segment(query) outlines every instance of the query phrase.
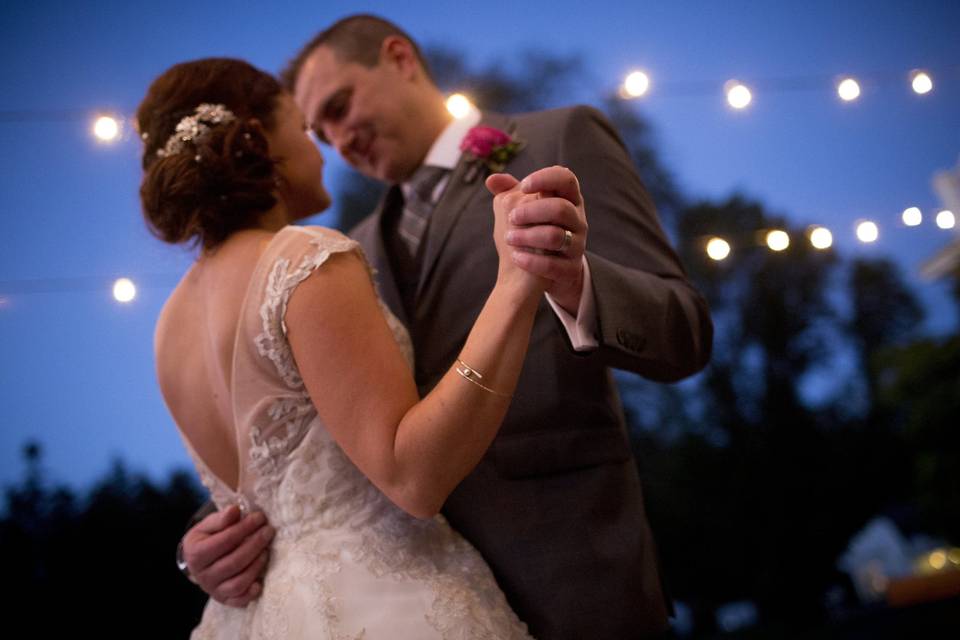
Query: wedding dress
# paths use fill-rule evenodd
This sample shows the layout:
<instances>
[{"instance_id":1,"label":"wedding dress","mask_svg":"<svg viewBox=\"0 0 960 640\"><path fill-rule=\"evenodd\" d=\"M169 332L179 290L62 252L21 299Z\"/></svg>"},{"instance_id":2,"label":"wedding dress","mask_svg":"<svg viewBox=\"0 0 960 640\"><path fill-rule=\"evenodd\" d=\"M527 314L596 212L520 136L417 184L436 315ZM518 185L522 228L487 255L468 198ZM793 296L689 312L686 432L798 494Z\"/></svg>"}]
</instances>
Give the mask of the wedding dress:
<instances>
[{"instance_id":1,"label":"wedding dress","mask_svg":"<svg viewBox=\"0 0 960 640\"><path fill-rule=\"evenodd\" d=\"M202 480L219 508L238 503L245 509L262 509L276 531L261 596L243 610L209 601L192 639L299 638L390 640L529 638L526 627L510 608L482 556L439 515L426 521L414 518L395 506L350 462L320 420L301 379L286 338L285 310L294 288L336 252L361 252L357 243L330 229L288 226L276 234L262 254L248 287L236 336L232 372L232 396L242 473L236 492L214 475L184 439ZM412 347L405 329L381 301L381 310L412 367Z\"/></svg>"}]
</instances>

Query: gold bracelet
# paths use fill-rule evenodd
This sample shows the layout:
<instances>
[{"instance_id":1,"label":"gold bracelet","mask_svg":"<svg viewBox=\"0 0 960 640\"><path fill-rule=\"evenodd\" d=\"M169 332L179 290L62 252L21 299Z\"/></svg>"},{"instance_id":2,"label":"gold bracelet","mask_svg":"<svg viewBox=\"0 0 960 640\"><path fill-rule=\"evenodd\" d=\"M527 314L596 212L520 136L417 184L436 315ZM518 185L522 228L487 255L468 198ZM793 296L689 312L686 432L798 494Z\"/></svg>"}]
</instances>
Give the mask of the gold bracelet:
<instances>
[{"instance_id":1,"label":"gold bracelet","mask_svg":"<svg viewBox=\"0 0 960 640\"><path fill-rule=\"evenodd\" d=\"M506 398L511 398L514 396L496 391L486 386L479 381L483 378L482 374L459 359L457 361L460 366L455 368L456 372L462 377L469 382L494 395Z\"/></svg>"}]
</instances>

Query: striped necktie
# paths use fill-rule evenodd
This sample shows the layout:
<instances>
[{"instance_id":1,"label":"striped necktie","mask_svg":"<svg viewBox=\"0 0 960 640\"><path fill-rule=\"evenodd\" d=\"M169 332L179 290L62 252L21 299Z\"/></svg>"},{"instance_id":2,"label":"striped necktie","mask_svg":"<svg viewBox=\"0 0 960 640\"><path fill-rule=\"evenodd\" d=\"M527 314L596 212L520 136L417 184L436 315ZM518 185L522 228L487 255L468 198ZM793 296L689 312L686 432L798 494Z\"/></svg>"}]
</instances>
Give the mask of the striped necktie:
<instances>
[{"instance_id":1,"label":"striped necktie","mask_svg":"<svg viewBox=\"0 0 960 640\"><path fill-rule=\"evenodd\" d=\"M407 188L403 189L404 197L404 205L397 228L397 232L400 240L407 253L404 257L412 263L417 263L418 250L428 225L430 216L434 206L433 194L440 181L448 172L446 168L431 166L421 166L413 175L407 184Z\"/></svg>"}]
</instances>

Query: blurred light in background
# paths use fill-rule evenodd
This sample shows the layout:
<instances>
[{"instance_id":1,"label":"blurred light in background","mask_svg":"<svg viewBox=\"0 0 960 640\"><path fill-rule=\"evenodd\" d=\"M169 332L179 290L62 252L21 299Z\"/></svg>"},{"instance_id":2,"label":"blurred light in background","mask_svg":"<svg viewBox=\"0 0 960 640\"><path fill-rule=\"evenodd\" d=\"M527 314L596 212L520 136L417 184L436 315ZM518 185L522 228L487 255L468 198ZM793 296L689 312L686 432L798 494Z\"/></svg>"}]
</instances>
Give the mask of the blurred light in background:
<instances>
[{"instance_id":1,"label":"blurred light in background","mask_svg":"<svg viewBox=\"0 0 960 640\"><path fill-rule=\"evenodd\" d=\"M844 78L837 86L837 93L841 99L848 102L856 99L860 96L861 90L857 81L852 78Z\"/></svg>"},{"instance_id":2,"label":"blurred light in background","mask_svg":"<svg viewBox=\"0 0 960 640\"><path fill-rule=\"evenodd\" d=\"M879 235L879 230L876 224L871 221L860 221L856 227L856 235L859 240L864 243L871 243L877 240Z\"/></svg>"},{"instance_id":3,"label":"blurred light in background","mask_svg":"<svg viewBox=\"0 0 960 640\"><path fill-rule=\"evenodd\" d=\"M120 278L115 281L113 287L113 296L118 302L127 303L133 300L136 296L136 288L133 282L127 278Z\"/></svg>"},{"instance_id":4,"label":"blurred light in background","mask_svg":"<svg viewBox=\"0 0 960 640\"><path fill-rule=\"evenodd\" d=\"M94 122L92 129L94 135L99 141L106 142L112 142L118 138L121 130L120 121L112 116L100 116Z\"/></svg>"},{"instance_id":5,"label":"blurred light in background","mask_svg":"<svg viewBox=\"0 0 960 640\"><path fill-rule=\"evenodd\" d=\"M473 105L465 95L459 93L455 93L448 97L446 103L446 107L448 110L455 118L460 119L467 116L473 109Z\"/></svg>"},{"instance_id":6,"label":"blurred light in background","mask_svg":"<svg viewBox=\"0 0 960 640\"><path fill-rule=\"evenodd\" d=\"M649 89L650 83L649 77L645 72L637 70L632 72L626 76L622 88L623 96L630 98L636 98L645 95Z\"/></svg>"},{"instance_id":7,"label":"blurred light in background","mask_svg":"<svg viewBox=\"0 0 960 640\"><path fill-rule=\"evenodd\" d=\"M728 104L735 109L742 109L748 106L752 101L752 93L745 85L735 80L730 80L725 85L725 90Z\"/></svg>"},{"instance_id":8,"label":"blurred light in background","mask_svg":"<svg viewBox=\"0 0 960 640\"><path fill-rule=\"evenodd\" d=\"M925 94L931 91L933 87L932 78L926 72L917 70L911 73L911 85L914 92L918 94Z\"/></svg>"},{"instance_id":9,"label":"blurred light in background","mask_svg":"<svg viewBox=\"0 0 960 640\"><path fill-rule=\"evenodd\" d=\"M730 253L731 249L729 243L721 238L715 237L709 240L706 246L707 255L712 259L716 261L720 261L726 258Z\"/></svg>"},{"instance_id":10,"label":"blurred light in background","mask_svg":"<svg viewBox=\"0 0 960 640\"><path fill-rule=\"evenodd\" d=\"M955 571L960 570L960 548L956 547L949 548L938 548L922 554L917 557L914 562L915 571L920 575L928 576L943 571Z\"/></svg>"},{"instance_id":11,"label":"blurred light in background","mask_svg":"<svg viewBox=\"0 0 960 640\"><path fill-rule=\"evenodd\" d=\"M922 211L917 207L909 207L902 212L902 219L904 224L911 227L920 225L922 221Z\"/></svg>"},{"instance_id":12,"label":"blurred light in background","mask_svg":"<svg viewBox=\"0 0 960 640\"><path fill-rule=\"evenodd\" d=\"M936 223L939 228L944 229L953 229L955 225L955 216L953 212L949 210L941 210L936 217Z\"/></svg>"},{"instance_id":13,"label":"blurred light in background","mask_svg":"<svg viewBox=\"0 0 960 640\"><path fill-rule=\"evenodd\" d=\"M832 246L833 238L831 231L825 227L815 226L809 229L809 239L812 246L817 249L826 249Z\"/></svg>"},{"instance_id":14,"label":"blurred light in background","mask_svg":"<svg viewBox=\"0 0 960 640\"><path fill-rule=\"evenodd\" d=\"M779 252L788 248L790 243L789 235L784 230L771 230L766 235L765 240L767 245L771 250Z\"/></svg>"}]
</instances>

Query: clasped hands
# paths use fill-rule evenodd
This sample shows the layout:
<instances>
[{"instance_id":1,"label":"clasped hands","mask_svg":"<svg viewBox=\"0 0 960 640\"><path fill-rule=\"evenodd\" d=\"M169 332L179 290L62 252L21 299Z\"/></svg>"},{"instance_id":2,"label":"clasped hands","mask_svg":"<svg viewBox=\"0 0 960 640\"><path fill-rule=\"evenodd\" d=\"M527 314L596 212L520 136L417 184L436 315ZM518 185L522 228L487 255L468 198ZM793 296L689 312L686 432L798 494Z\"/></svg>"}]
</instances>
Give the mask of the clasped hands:
<instances>
[{"instance_id":1,"label":"clasped hands","mask_svg":"<svg viewBox=\"0 0 960 640\"><path fill-rule=\"evenodd\" d=\"M571 315L576 316L583 287L583 256L586 245L588 228L583 200L578 180L572 171L562 166L552 166L533 172L520 181L508 174L493 174L487 180L486 186L495 196L513 190L536 197L519 199L508 215L508 227L505 234L505 243L514 248L513 260L518 267L547 281L546 292Z\"/></svg>"}]
</instances>

